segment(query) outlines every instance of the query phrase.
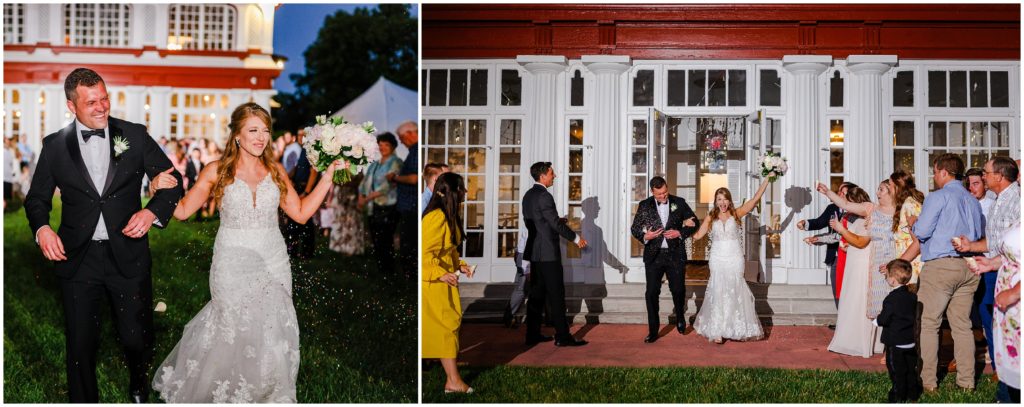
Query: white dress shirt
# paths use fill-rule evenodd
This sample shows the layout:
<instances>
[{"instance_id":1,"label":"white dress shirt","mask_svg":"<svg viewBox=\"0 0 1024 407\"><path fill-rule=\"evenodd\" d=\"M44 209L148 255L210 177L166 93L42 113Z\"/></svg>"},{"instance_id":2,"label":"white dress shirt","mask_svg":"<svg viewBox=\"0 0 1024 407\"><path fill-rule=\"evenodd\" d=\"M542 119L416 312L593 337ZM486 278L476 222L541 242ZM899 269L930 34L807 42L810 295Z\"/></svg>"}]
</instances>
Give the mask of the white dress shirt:
<instances>
[{"instance_id":1,"label":"white dress shirt","mask_svg":"<svg viewBox=\"0 0 1024 407\"><path fill-rule=\"evenodd\" d=\"M80 132L85 131L92 130L76 119L76 130L75 132L83 160L85 164L89 176L98 193L102 194L110 163L110 140L109 127L104 129L105 138L92 137L86 142ZM108 232L105 226L104 219L101 211L100 216L91 240L109 240Z\"/></svg>"}]
</instances>

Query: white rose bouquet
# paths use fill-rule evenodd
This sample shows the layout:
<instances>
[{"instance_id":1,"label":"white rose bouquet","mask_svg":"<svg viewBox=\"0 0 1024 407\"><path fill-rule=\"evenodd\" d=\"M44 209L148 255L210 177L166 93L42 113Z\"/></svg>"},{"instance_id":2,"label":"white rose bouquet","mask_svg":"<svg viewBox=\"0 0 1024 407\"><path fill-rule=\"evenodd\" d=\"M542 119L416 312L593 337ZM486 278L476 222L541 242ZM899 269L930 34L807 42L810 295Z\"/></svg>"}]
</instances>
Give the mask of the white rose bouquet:
<instances>
[{"instance_id":1,"label":"white rose bouquet","mask_svg":"<svg viewBox=\"0 0 1024 407\"><path fill-rule=\"evenodd\" d=\"M344 160L350 164L347 169L340 169L335 171L332 177L334 183L340 184L350 181L352 177L361 172L373 161L378 161L381 157L376 138L373 134L377 131L371 121L358 125L346 122L342 117L328 118L324 115L316 116L316 125L306 128L306 139L303 144L310 162L318 171L323 172L336 160Z\"/></svg>"},{"instance_id":2,"label":"white rose bouquet","mask_svg":"<svg viewBox=\"0 0 1024 407\"><path fill-rule=\"evenodd\" d=\"M759 161L761 168L761 175L768 178L769 182L775 182L778 177L783 175L789 170L787 159L774 152L768 152L759 159Z\"/></svg>"}]
</instances>

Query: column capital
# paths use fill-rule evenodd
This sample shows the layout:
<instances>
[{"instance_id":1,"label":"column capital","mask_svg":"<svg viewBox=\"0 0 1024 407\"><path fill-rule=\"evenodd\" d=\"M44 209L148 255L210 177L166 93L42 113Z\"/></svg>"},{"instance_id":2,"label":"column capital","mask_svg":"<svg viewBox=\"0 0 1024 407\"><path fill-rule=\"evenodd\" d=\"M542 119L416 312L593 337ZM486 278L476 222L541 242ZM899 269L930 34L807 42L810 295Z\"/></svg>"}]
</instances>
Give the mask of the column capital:
<instances>
[{"instance_id":1,"label":"column capital","mask_svg":"<svg viewBox=\"0 0 1024 407\"><path fill-rule=\"evenodd\" d=\"M631 60L629 56L619 55L584 55L581 59L582 63L586 66L588 70L596 74L609 74L618 75L625 72L631 68Z\"/></svg>"},{"instance_id":2,"label":"column capital","mask_svg":"<svg viewBox=\"0 0 1024 407\"><path fill-rule=\"evenodd\" d=\"M898 57L895 55L850 55L847 59L847 67L852 73L859 73L880 75L886 72L898 63Z\"/></svg>"},{"instance_id":3,"label":"column capital","mask_svg":"<svg viewBox=\"0 0 1024 407\"><path fill-rule=\"evenodd\" d=\"M523 66L526 70L532 74L540 74L542 73L557 74L565 71L568 66L566 56L540 55L520 55L516 57L516 62Z\"/></svg>"},{"instance_id":4,"label":"column capital","mask_svg":"<svg viewBox=\"0 0 1024 407\"><path fill-rule=\"evenodd\" d=\"M148 90L155 95L165 95L171 92L172 91L172 87L166 86L156 86L148 88L150 89Z\"/></svg>"},{"instance_id":5,"label":"column capital","mask_svg":"<svg viewBox=\"0 0 1024 407\"><path fill-rule=\"evenodd\" d=\"M787 55L783 57L783 67L789 72L795 74L810 74L815 76L819 75L829 68L833 63L833 58L829 55Z\"/></svg>"}]
</instances>

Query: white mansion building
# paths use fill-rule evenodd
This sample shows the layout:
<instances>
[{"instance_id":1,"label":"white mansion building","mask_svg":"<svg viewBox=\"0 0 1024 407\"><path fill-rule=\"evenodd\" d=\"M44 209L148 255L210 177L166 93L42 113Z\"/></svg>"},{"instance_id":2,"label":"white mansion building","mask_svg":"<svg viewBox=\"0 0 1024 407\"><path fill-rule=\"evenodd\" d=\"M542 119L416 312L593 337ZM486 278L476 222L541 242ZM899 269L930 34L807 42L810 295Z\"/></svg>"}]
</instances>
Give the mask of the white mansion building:
<instances>
[{"instance_id":1,"label":"white mansion building","mask_svg":"<svg viewBox=\"0 0 1024 407\"><path fill-rule=\"evenodd\" d=\"M4 3L3 8L4 47L3 126L4 136L18 135L38 152L42 137L67 125L73 118L65 103L62 80L76 67L86 67L96 71L105 79L111 99L111 116L147 125L151 136L208 138L223 146L230 114L237 105L251 100L268 108L275 93L273 81L283 69L283 62L275 60L272 55L274 8L271 4L30 4Z\"/></svg>"}]
</instances>

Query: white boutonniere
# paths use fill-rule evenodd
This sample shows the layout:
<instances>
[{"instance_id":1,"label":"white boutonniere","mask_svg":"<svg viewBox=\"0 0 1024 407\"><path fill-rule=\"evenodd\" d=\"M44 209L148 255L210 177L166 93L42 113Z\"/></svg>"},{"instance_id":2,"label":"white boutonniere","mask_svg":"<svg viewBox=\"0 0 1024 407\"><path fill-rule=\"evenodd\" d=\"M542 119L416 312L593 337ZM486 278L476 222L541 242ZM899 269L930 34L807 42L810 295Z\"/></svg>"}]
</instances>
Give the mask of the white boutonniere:
<instances>
[{"instance_id":1,"label":"white boutonniere","mask_svg":"<svg viewBox=\"0 0 1024 407\"><path fill-rule=\"evenodd\" d=\"M670 211L674 212L675 211L677 210L677 205L675 203L671 203L673 204L670 204Z\"/></svg>"},{"instance_id":2,"label":"white boutonniere","mask_svg":"<svg viewBox=\"0 0 1024 407\"><path fill-rule=\"evenodd\" d=\"M127 140L122 137L118 136L113 138L114 146L114 150L115 158L117 158L129 149L129 144Z\"/></svg>"}]
</instances>

